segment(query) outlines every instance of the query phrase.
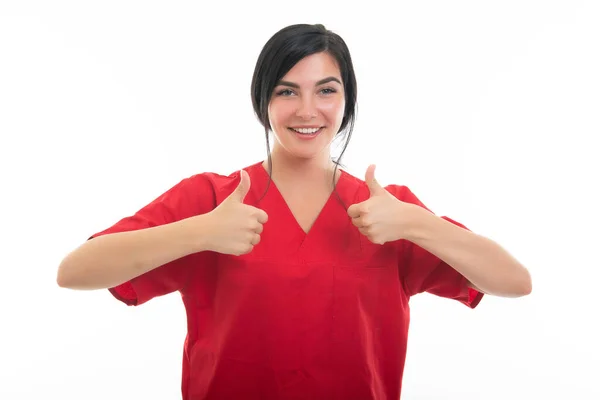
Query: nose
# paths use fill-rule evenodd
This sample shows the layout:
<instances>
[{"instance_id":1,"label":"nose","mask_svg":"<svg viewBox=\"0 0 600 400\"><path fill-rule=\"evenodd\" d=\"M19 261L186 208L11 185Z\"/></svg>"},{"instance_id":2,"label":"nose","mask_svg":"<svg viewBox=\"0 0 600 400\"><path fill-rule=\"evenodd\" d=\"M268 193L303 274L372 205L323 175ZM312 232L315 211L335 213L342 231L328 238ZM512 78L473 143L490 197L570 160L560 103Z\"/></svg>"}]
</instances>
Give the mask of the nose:
<instances>
[{"instance_id":1,"label":"nose","mask_svg":"<svg viewBox=\"0 0 600 400\"><path fill-rule=\"evenodd\" d=\"M309 120L317 117L317 111L315 106L314 101L310 96L306 96L308 97L301 98L299 106L297 111L296 116L305 120Z\"/></svg>"}]
</instances>

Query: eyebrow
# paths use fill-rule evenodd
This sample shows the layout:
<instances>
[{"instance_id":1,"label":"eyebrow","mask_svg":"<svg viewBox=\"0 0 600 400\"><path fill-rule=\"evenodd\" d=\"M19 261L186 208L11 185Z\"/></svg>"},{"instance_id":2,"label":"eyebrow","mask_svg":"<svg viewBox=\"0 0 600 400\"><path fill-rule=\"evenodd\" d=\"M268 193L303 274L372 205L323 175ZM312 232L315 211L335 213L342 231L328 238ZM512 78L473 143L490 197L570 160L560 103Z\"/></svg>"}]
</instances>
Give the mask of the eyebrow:
<instances>
[{"instance_id":1,"label":"eyebrow","mask_svg":"<svg viewBox=\"0 0 600 400\"><path fill-rule=\"evenodd\" d=\"M317 86L325 84L333 81L338 83L338 84L342 85L341 81L337 78L332 76L320 80L314 85ZM277 85L278 86L288 86L297 89L301 87L297 84L292 82L286 81L279 81Z\"/></svg>"}]
</instances>

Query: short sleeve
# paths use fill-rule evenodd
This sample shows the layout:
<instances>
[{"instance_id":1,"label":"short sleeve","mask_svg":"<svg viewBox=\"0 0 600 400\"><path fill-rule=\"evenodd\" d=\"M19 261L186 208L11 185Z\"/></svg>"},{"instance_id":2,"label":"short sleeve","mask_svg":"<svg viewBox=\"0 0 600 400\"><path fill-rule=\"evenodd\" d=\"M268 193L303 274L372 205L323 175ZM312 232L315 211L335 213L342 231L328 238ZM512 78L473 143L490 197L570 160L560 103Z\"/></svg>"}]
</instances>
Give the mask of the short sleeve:
<instances>
[{"instance_id":1,"label":"short sleeve","mask_svg":"<svg viewBox=\"0 0 600 400\"><path fill-rule=\"evenodd\" d=\"M442 297L456 300L471 308L475 308L483 297L482 293L468 286L468 280L457 271L441 259L417 245L407 240L400 240L398 244L399 248L399 272L405 292L409 297L419 293L426 292ZM399 200L417 205L431 212L406 186L390 185L387 189ZM444 215L442 218L464 229L469 229L462 224Z\"/></svg>"},{"instance_id":2,"label":"short sleeve","mask_svg":"<svg viewBox=\"0 0 600 400\"><path fill-rule=\"evenodd\" d=\"M182 180L131 216L125 217L110 227L93 235L89 239L108 234L138 230L162 225L209 212L214 208L215 198L213 186L204 174L199 174ZM182 290L190 279L194 264L201 263L206 256L202 252L186 256L156 268L129 281L109 289L110 293L119 300L128 305L135 306L140 305L156 297Z\"/></svg>"}]
</instances>

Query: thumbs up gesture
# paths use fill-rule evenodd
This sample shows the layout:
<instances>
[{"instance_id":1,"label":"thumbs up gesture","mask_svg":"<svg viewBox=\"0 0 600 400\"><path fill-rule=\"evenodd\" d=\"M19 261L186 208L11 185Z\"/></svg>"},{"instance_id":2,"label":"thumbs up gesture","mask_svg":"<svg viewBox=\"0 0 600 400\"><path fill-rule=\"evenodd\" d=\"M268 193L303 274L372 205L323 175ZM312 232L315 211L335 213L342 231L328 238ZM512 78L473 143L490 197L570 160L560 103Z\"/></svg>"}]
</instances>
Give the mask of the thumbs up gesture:
<instances>
[{"instance_id":1,"label":"thumbs up gesture","mask_svg":"<svg viewBox=\"0 0 600 400\"><path fill-rule=\"evenodd\" d=\"M410 213L411 204L405 203L399 200L390 193L377 182L374 175L375 169L375 165L370 165L367 170L365 177L365 181L369 187L370 195L369 199L360 203L351 205L348 210L348 215L352 218L352 222L359 230L364 235L372 242L376 244L383 244L390 241L394 241L403 238L406 228L403 216Z\"/></svg>"},{"instance_id":2,"label":"thumbs up gesture","mask_svg":"<svg viewBox=\"0 0 600 400\"><path fill-rule=\"evenodd\" d=\"M240 255L249 253L260 241L260 235L268 218L266 212L255 207L243 203L245 197L249 191L251 184L250 177L244 169L240 171L240 182L236 189L217 207L207 215L207 221L208 242L206 246L209 250L224 254Z\"/></svg>"}]
</instances>

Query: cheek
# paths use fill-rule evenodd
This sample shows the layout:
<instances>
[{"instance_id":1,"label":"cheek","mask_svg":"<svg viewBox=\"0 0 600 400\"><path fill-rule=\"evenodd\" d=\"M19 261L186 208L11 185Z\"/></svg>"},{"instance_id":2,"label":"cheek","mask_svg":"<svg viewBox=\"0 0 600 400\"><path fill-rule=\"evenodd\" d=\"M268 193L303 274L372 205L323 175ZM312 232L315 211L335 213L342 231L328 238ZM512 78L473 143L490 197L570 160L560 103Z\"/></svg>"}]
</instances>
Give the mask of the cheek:
<instances>
[{"instance_id":1,"label":"cheek","mask_svg":"<svg viewBox=\"0 0 600 400\"><path fill-rule=\"evenodd\" d=\"M268 107L268 111L267 112L268 118L271 128L272 128L276 125L277 117L276 107L273 107L272 103L270 103Z\"/></svg>"},{"instance_id":2,"label":"cheek","mask_svg":"<svg viewBox=\"0 0 600 400\"><path fill-rule=\"evenodd\" d=\"M333 101L322 104L321 108L321 112L326 115L328 119L337 123L341 124L341 120L343 119L345 108L345 103L343 99Z\"/></svg>"},{"instance_id":3,"label":"cheek","mask_svg":"<svg viewBox=\"0 0 600 400\"><path fill-rule=\"evenodd\" d=\"M294 114L294 110L290 102L274 102L269 106L268 113L270 122L273 129L280 125L286 125L286 121Z\"/></svg>"}]
</instances>

